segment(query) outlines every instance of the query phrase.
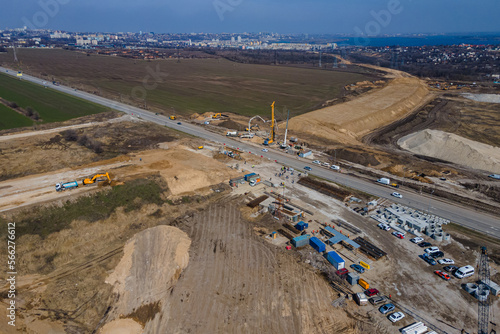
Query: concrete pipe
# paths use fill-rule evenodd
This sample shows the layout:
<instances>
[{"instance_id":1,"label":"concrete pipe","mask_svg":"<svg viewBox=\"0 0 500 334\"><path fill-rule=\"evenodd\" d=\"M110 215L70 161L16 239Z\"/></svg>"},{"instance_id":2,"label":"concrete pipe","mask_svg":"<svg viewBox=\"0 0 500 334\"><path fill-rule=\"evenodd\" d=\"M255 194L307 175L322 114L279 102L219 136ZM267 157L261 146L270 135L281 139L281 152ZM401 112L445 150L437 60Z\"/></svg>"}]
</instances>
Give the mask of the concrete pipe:
<instances>
[{"instance_id":1,"label":"concrete pipe","mask_svg":"<svg viewBox=\"0 0 500 334\"><path fill-rule=\"evenodd\" d=\"M466 291L471 294L475 294L478 288L478 285L474 283L468 283L464 285L465 292Z\"/></svg>"}]
</instances>

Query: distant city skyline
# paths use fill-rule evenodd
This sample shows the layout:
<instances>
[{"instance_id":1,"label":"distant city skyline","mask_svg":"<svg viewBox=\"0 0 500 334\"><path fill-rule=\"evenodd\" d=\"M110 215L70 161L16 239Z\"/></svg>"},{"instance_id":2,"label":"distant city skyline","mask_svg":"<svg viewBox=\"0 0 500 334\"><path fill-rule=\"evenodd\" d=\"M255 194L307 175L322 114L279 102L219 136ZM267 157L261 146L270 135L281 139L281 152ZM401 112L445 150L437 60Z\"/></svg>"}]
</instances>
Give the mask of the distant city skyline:
<instances>
[{"instance_id":1,"label":"distant city skyline","mask_svg":"<svg viewBox=\"0 0 500 334\"><path fill-rule=\"evenodd\" d=\"M22 6L15 2L3 3L0 15L0 29L21 27L88 32L135 32L178 33L202 32L211 33L234 32L257 32L262 31L282 33L336 34L365 35L379 36L383 34L500 32L500 20L496 19L500 11L500 2L496 0L483 0L476 2L465 0L418 1L406 0L357 0L346 2L335 0L314 0L305 2L297 0L276 0L272 1L256 0L194 0L172 1L145 0L141 2L126 0L112 0L104 1L88 0L84 2L71 0L25 0Z\"/></svg>"}]
</instances>

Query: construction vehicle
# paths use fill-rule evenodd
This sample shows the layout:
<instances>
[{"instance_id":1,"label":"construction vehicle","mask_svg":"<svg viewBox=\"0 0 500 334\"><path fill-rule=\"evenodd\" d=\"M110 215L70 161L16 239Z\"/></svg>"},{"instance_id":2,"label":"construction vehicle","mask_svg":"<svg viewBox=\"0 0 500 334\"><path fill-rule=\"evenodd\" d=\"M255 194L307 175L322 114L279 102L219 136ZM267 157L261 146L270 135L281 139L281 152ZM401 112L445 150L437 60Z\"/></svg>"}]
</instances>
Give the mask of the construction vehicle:
<instances>
[{"instance_id":1,"label":"construction vehicle","mask_svg":"<svg viewBox=\"0 0 500 334\"><path fill-rule=\"evenodd\" d=\"M229 116L219 113L215 113L217 114L212 115L212 119L215 119L225 117L229 117Z\"/></svg>"},{"instance_id":2,"label":"construction vehicle","mask_svg":"<svg viewBox=\"0 0 500 334\"><path fill-rule=\"evenodd\" d=\"M176 120L176 116L172 115L168 117L170 118L168 119L172 120Z\"/></svg>"},{"instance_id":3,"label":"construction vehicle","mask_svg":"<svg viewBox=\"0 0 500 334\"><path fill-rule=\"evenodd\" d=\"M263 144L265 145L269 145L273 143L274 142L275 132L275 123L274 114L275 102L274 100L271 106L272 108L271 127L271 132L269 138L265 139L265 140Z\"/></svg>"},{"instance_id":4,"label":"construction vehicle","mask_svg":"<svg viewBox=\"0 0 500 334\"><path fill-rule=\"evenodd\" d=\"M199 146L198 149L200 149L200 150L204 148L204 146Z\"/></svg>"},{"instance_id":5,"label":"construction vehicle","mask_svg":"<svg viewBox=\"0 0 500 334\"><path fill-rule=\"evenodd\" d=\"M70 181L72 182L68 182L62 183L64 182L58 183L55 186L57 192L63 191L67 189L77 188L78 186L78 185L77 181Z\"/></svg>"},{"instance_id":6,"label":"construction vehicle","mask_svg":"<svg viewBox=\"0 0 500 334\"><path fill-rule=\"evenodd\" d=\"M82 181L82 184L85 185L94 184L95 182L106 181L110 183L111 181L111 179L108 172L104 174L97 174L95 175L91 178L87 178ZM104 180L100 178L105 178Z\"/></svg>"},{"instance_id":7,"label":"construction vehicle","mask_svg":"<svg viewBox=\"0 0 500 334\"><path fill-rule=\"evenodd\" d=\"M287 148L287 136L288 128L289 114L289 110L288 110L286 126L284 142L279 146L283 149Z\"/></svg>"}]
</instances>

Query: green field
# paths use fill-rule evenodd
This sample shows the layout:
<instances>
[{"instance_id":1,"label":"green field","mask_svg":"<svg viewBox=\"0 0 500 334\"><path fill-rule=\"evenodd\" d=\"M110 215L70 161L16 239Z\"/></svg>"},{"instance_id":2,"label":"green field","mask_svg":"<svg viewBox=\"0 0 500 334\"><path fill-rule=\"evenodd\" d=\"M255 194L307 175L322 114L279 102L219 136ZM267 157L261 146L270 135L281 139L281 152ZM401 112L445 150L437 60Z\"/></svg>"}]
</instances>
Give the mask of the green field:
<instances>
[{"instance_id":1,"label":"green field","mask_svg":"<svg viewBox=\"0 0 500 334\"><path fill-rule=\"evenodd\" d=\"M151 61L128 59L118 57L94 55L87 56L81 52L53 49L20 49L17 55L23 66L18 68L13 62L11 52L0 54L0 60L4 65L43 77L49 81L56 80L66 85L93 92L100 92L103 96L140 106L144 105L143 95L149 108L171 112L173 107L177 113L232 112L243 115L269 115L271 102L276 101L276 110L281 113L286 106L295 115L314 110L327 100L341 97L345 85L365 80L374 80L376 77L365 69L353 67L350 72L310 68L235 63L225 59L202 59L198 58L177 60L169 59Z\"/></svg>"},{"instance_id":2,"label":"green field","mask_svg":"<svg viewBox=\"0 0 500 334\"><path fill-rule=\"evenodd\" d=\"M0 105L0 130L15 128L30 126L34 123L30 118L20 114L13 110L1 104Z\"/></svg>"},{"instance_id":3,"label":"green field","mask_svg":"<svg viewBox=\"0 0 500 334\"><path fill-rule=\"evenodd\" d=\"M0 77L0 97L11 102L15 102L18 105L23 108L31 107L39 113L43 123L54 122L58 122L87 115L100 113L108 110L107 108L76 98L70 96L41 86L1 74Z\"/></svg>"}]
</instances>

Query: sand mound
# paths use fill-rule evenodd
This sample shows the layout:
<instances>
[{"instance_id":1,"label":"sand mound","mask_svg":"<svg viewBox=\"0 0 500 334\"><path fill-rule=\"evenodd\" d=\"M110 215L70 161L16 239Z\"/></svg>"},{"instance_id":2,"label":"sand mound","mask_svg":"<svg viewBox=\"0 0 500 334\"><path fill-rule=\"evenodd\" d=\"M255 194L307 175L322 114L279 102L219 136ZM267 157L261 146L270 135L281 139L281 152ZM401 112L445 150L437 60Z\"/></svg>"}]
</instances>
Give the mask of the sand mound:
<instances>
[{"instance_id":1,"label":"sand mound","mask_svg":"<svg viewBox=\"0 0 500 334\"><path fill-rule=\"evenodd\" d=\"M106 283L113 285L115 291L120 297L114 306L113 314L109 317L113 320L122 316L128 316L142 306L147 306L160 301L168 294L183 270L187 267L189 259L188 252L191 242L188 236L178 228L167 226L159 226L142 231L135 235L126 245L124 249L124 255L112 274L107 278Z\"/></svg>"},{"instance_id":2,"label":"sand mound","mask_svg":"<svg viewBox=\"0 0 500 334\"><path fill-rule=\"evenodd\" d=\"M98 333L105 334L142 334L143 330L142 326L133 320L131 319L118 319L106 324Z\"/></svg>"},{"instance_id":3,"label":"sand mound","mask_svg":"<svg viewBox=\"0 0 500 334\"><path fill-rule=\"evenodd\" d=\"M465 98L479 102L496 103L500 103L500 95L496 94L480 94L464 93L463 95Z\"/></svg>"},{"instance_id":4,"label":"sand mound","mask_svg":"<svg viewBox=\"0 0 500 334\"><path fill-rule=\"evenodd\" d=\"M398 140L398 145L402 148L414 153L428 156L479 169L491 172L500 173L500 148L470 140L451 133L447 133L442 131L426 129L406 136Z\"/></svg>"},{"instance_id":5,"label":"sand mound","mask_svg":"<svg viewBox=\"0 0 500 334\"><path fill-rule=\"evenodd\" d=\"M294 132L344 143L356 143L359 138L371 131L402 117L424 102L429 93L427 87L419 79L410 77L406 78L399 77L393 80L385 87L374 91L348 102L324 108L292 118L289 123L289 129Z\"/></svg>"}]
</instances>

